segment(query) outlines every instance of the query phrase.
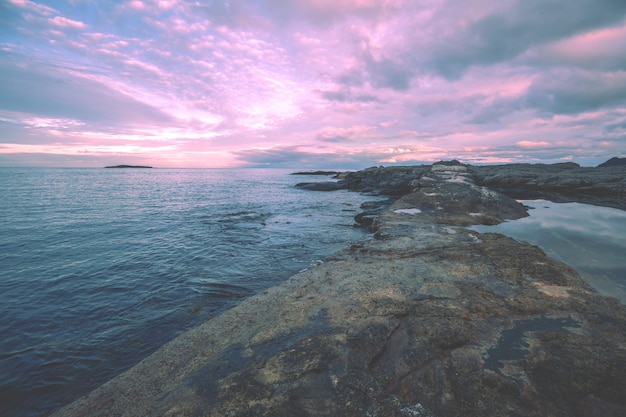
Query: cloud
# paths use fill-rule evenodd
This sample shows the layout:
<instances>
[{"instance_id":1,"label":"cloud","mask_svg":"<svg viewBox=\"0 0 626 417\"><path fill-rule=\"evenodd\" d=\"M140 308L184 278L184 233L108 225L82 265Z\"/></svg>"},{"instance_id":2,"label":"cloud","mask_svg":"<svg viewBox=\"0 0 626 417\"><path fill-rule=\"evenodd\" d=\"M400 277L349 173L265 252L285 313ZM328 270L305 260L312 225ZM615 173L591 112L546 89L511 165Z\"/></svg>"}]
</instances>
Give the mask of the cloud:
<instances>
[{"instance_id":1,"label":"cloud","mask_svg":"<svg viewBox=\"0 0 626 417\"><path fill-rule=\"evenodd\" d=\"M538 47L528 52L522 59L526 63L540 67L575 67L587 70L614 71L626 71L626 55L622 52L626 50L626 22L620 26L598 29L544 45Z\"/></svg>"},{"instance_id":2,"label":"cloud","mask_svg":"<svg viewBox=\"0 0 626 417\"><path fill-rule=\"evenodd\" d=\"M473 97L475 104L472 111L473 116L466 121L469 123L482 124L487 125L501 122L501 120L514 114L524 108L523 96L511 96L507 97L495 96L486 96L477 96Z\"/></svg>"},{"instance_id":3,"label":"cloud","mask_svg":"<svg viewBox=\"0 0 626 417\"><path fill-rule=\"evenodd\" d=\"M284 147L277 147L269 149L248 149L233 152L237 159L245 164L245 166L256 167L294 167L311 168L315 167L324 168L341 168L362 167L362 161L358 156L347 154L341 154L333 151L325 152L321 152L302 149L296 146L288 146Z\"/></svg>"},{"instance_id":4,"label":"cloud","mask_svg":"<svg viewBox=\"0 0 626 417\"><path fill-rule=\"evenodd\" d=\"M626 15L626 2L619 0L518 0L511 3L503 2L500 7L472 20L468 24L455 26L459 28L432 44L431 56L426 59L428 63L438 74L451 79L458 78L472 65L489 65L513 59L533 47L560 40L608 25L614 25L620 23Z\"/></svg>"},{"instance_id":5,"label":"cloud","mask_svg":"<svg viewBox=\"0 0 626 417\"><path fill-rule=\"evenodd\" d=\"M60 147L46 148L52 153L89 145L91 150L103 152L136 145L146 153L180 166L301 164L347 166L459 158L475 161L538 160L616 153L623 150L626 100L626 3L621 0L466 0L301 0L120 1L93 7L82 1L50 7L26 0L0 1L0 138L7 146L3 152L19 151L18 144L44 145L58 143Z\"/></svg>"},{"instance_id":6,"label":"cloud","mask_svg":"<svg viewBox=\"0 0 626 417\"><path fill-rule=\"evenodd\" d=\"M626 135L626 119L624 119L618 122L606 125L604 131L607 133L618 132L622 132Z\"/></svg>"},{"instance_id":7,"label":"cloud","mask_svg":"<svg viewBox=\"0 0 626 417\"><path fill-rule=\"evenodd\" d=\"M411 80L415 74L415 70L405 63L397 61L387 58L383 58L379 60L369 57L366 61L369 74L373 85L377 87L389 88L400 91L405 91L409 89Z\"/></svg>"},{"instance_id":8,"label":"cloud","mask_svg":"<svg viewBox=\"0 0 626 417\"><path fill-rule=\"evenodd\" d=\"M375 126L371 126L362 125L358 126L352 126L348 128L334 128L330 127L322 129L322 131L317 134L316 139L322 142L328 142L339 143L353 140L356 138L362 138L368 132L374 131L378 128Z\"/></svg>"},{"instance_id":9,"label":"cloud","mask_svg":"<svg viewBox=\"0 0 626 417\"><path fill-rule=\"evenodd\" d=\"M375 102L381 102L381 99L376 96L372 94L364 93L356 93L348 88L343 88L345 89L330 91L320 91L320 95L325 99L330 101L343 102L358 102L362 103Z\"/></svg>"},{"instance_id":10,"label":"cloud","mask_svg":"<svg viewBox=\"0 0 626 417\"><path fill-rule=\"evenodd\" d=\"M208 18L211 23L233 29L239 28L262 27L266 24L256 4L240 0L224 1L215 0L203 2L193 2L187 5L191 14Z\"/></svg>"},{"instance_id":11,"label":"cloud","mask_svg":"<svg viewBox=\"0 0 626 417\"><path fill-rule=\"evenodd\" d=\"M349 17L358 17L368 19L373 19L383 14L384 11L394 2L374 0L303 0L299 1L285 0L266 0L262 2L272 17L283 24L290 24L304 21L317 26L326 27L340 20L343 20Z\"/></svg>"},{"instance_id":12,"label":"cloud","mask_svg":"<svg viewBox=\"0 0 626 417\"><path fill-rule=\"evenodd\" d=\"M573 70L555 70L538 77L530 86L527 96L527 101L530 106L546 114L573 114L597 110L613 106L621 106L626 105L626 72L610 73L602 73Z\"/></svg>"},{"instance_id":13,"label":"cloud","mask_svg":"<svg viewBox=\"0 0 626 417\"><path fill-rule=\"evenodd\" d=\"M74 20L61 16L57 16L48 20L52 25L58 27L62 28L83 29L87 28L87 25L82 22Z\"/></svg>"},{"instance_id":14,"label":"cloud","mask_svg":"<svg viewBox=\"0 0 626 417\"><path fill-rule=\"evenodd\" d=\"M248 149L235 152L236 157L248 167L296 167L300 169L318 168L329 169L360 169L364 167L384 164L409 163L424 163L428 161L436 161L447 155L445 151L427 148L416 150L400 148L386 148L364 149L353 151L346 150L339 152L331 150L327 151L295 146L285 146L266 149Z\"/></svg>"},{"instance_id":15,"label":"cloud","mask_svg":"<svg viewBox=\"0 0 626 417\"><path fill-rule=\"evenodd\" d=\"M8 111L41 115L46 117L74 119L92 123L132 126L149 124L154 125L163 125L173 122L172 118L158 109L95 81L77 76L75 68L70 72L60 67L28 60L24 57L0 52L0 75L4 85L0 92L0 108ZM18 65L15 61L22 61Z\"/></svg>"},{"instance_id":16,"label":"cloud","mask_svg":"<svg viewBox=\"0 0 626 417\"><path fill-rule=\"evenodd\" d=\"M517 141L516 145L522 148L530 149L543 148L551 146L552 145L548 142L544 141Z\"/></svg>"}]
</instances>

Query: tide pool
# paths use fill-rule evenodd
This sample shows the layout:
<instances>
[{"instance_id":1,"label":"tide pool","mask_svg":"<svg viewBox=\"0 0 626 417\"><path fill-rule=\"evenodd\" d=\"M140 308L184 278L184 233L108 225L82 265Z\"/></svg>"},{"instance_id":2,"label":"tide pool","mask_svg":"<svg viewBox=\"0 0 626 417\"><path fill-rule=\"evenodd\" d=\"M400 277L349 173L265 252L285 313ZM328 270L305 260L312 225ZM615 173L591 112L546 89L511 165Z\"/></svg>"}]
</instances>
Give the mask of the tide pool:
<instances>
[{"instance_id":1,"label":"tide pool","mask_svg":"<svg viewBox=\"0 0 626 417\"><path fill-rule=\"evenodd\" d=\"M471 228L481 233L495 232L503 234L518 240L525 241L538 246L550 256L575 268L585 280L601 293L619 299L622 303L626 303L626 212L622 210L577 203L555 203L544 200L522 200L521 203L529 207L529 217L513 221L509 221L493 226L475 226Z\"/></svg>"}]
</instances>

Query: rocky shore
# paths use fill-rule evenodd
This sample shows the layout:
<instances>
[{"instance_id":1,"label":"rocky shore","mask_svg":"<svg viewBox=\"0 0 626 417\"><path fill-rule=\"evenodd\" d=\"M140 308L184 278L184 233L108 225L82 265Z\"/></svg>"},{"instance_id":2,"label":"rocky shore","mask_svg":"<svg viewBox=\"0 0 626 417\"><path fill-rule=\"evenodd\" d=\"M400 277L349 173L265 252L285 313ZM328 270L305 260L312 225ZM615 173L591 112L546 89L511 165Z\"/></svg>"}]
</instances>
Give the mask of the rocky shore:
<instances>
[{"instance_id":1,"label":"rocky shore","mask_svg":"<svg viewBox=\"0 0 626 417\"><path fill-rule=\"evenodd\" d=\"M539 248L496 234L478 234L467 227L474 224L491 224L528 215L525 208L511 197L527 193L626 209L625 167L581 168L571 164L474 167L452 162L428 166L376 168L341 175L333 182L300 184L301 188L327 190L342 188L391 196L387 203L369 205L357 219L375 233L375 238L342 250L318 267L297 274L283 284L248 299L236 307L173 340L133 368L55 414L61 416L394 416L413 417L476 416L626 416L626 306L612 298L600 296L570 267L547 257Z\"/></svg>"},{"instance_id":2,"label":"rocky shore","mask_svg":"<svg viewBox=\"0 0 626 417\"><path fill-rule=\"evenodd\" d=\"M529 199L542 198L557 202L576 202L611 207L626 210L626 165L609 164L605 167L580 167L577 163L539 164L515 164L484 166L461 165L458 161L436 163L434 166L452 166L463 167L467 176L475 183L503 193L510 197L520 199ZM321 191L329 191L343 189L395 196L407 194L421 187L420 179L431 171L431 165L420 166L374 167L359 171L336 175L339 181L331 182L315 182L298 184L299 188Z\"/></svg>"}]
</instances>

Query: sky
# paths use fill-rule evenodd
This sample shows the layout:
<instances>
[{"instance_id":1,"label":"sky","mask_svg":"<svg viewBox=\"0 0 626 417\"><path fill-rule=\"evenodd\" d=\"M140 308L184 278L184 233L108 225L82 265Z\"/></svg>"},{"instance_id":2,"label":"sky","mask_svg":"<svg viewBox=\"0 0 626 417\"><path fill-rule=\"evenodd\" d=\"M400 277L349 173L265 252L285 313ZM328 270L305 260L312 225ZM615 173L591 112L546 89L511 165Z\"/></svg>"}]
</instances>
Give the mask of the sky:
<instances>
[{"instance_id":1,"label":"sky","mask_svg":"<svg viewBox=\"0 0 626 417\"><path fill-rule=\"evenodd\" d=\"M164 0L95 1L87 0L50 1L0 0L0 166L44 166L97 167L113 164L144 164L160 167L364 168L379 165L407 165L453 159L472 164L575 162L592 167L614 156L626 157L626 0L238 0L226 1Z\"/></svg>"}]
</instances>

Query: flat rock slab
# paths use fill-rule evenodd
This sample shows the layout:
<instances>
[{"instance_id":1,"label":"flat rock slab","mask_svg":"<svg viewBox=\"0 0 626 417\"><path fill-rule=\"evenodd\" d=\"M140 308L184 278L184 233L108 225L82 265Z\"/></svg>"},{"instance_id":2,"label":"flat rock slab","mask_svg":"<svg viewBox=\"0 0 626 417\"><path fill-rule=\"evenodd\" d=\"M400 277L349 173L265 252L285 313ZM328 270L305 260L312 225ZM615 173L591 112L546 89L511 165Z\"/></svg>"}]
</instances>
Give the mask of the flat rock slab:
<instances>
[{"instance_id":1,"label":"flat rock slab","mask_svg":"<svg viewBox=\"0 0 626 417\"><path fill-rule=\"evenodd\" d=\"M524 215L514 201L475 184L463 170L443 169L428 173L420 189L397 200L377 219L377 239L348 247L318 267L297 274L283 284L252 297L236 307L177 338L133 368L60 411L55 416L326 416L626 416L626 308L615 299L599 296L570 267L547 257L539 248L496 234L478 234L465 227L469 224Z\"/></svg>"}]
</instances>

